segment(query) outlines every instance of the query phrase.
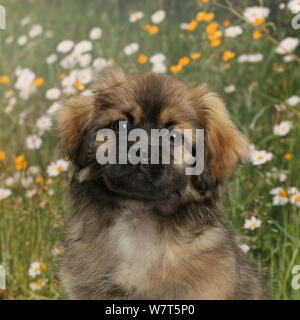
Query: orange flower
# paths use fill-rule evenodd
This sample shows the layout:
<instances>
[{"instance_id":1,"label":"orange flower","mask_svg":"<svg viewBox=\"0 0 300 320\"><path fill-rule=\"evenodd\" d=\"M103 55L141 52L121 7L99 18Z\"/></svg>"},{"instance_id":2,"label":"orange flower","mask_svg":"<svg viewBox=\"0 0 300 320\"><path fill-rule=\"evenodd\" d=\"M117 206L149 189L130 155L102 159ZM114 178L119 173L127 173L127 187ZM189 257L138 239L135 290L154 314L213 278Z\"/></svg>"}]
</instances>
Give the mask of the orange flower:
<instances>
[{"instance_id":1,"label":"orange flower","mask_svg":"<svg viewBox=\"0 0 300 320\"><path fill-rule=\"evenodd\" d=\"M230 50L226 50L223 54L222 60L225 61L227 61L233 59L235 57L236 53Z\"/></svg>"},{"instance_id":2,"label":"orange flower","mask_svg":"<svg viewBox=\"0 0 300 320\"><path fill-rule=\"evenodd\" d=\"M213 13L207 13L204 19L206 22L209 22L215 18L215 14Z\"/></svg>"},{"instance_id":3,"label":"orange flower","mask_svg":"<svg viewBox=\"0 0 300 320\"><path fill-rule=\"evenodd\" d=\"M210 1L208 0L201 0L202 3L208 3Z\"/></svg>"},{"instance_id":4,"label":"orange flower","mask_svg":"<svg viewBox=\"0 0 300 320\"><path fill-rule=\"evenodd\" d=\"M226 69L230 69L231 67L231 65L229 64L225 64L224 67Z\"/></svg>"},{"instance_id":5,"label":"orange flower","mask_svg":"<svg viewBox=\"0 0 300 320\"><path fill-rule=\"evenodd\" d=\"M0 83L5 84L9 83L10 79L9 76L5 75L3 76L1 76L0 79Z\"/></svg>"},{"instance_id":6,"label":"orange flower","mask_svg":"<svg viewBox=\"0 0 300 320\"><path fill-rule=\"evenodd\" d=\"M216 22L212 22L214 23L209 23L211 24L207 25L206 29L206 33L210 35L215 33L216 32L218 27L218 23Z\"/></svg>"},{"instance_id":7,"label":"orange flower","mask_svg":"<svg viewBox=\"0 0 300 320\"><path fill-rule=\"evenodd\" d=\"M151 27L151 25L148 25L148 24L143 27L147 30L149 30Z\"/></svg>"},{"instance_id":8,"label":"orange flower","mask_svg":"<svg viewBox=\"0 0 300 320\"><path fill-rule=\"evenodd\" d=\"M230 20L225 20L223 23L224 26L227 27L231 25L231 24Z\"/></svg>"},{"instance_id":9,"label":"orange flower","mask_svg":"<svg viewBox=\"0 0 300 320\"><path fill-rule=\"evenodd\" d=\"M25 155L21 155L15 158L15 166L16 170L20 171L26 169L27 165L27 162L24 156Z\"/></svg>"},{"instance_id":10,"label":"orange flower","mask_svg":"<svg viewBox=\"0 0 300 320\"><path fill-rule=\"evenodd\" d=\"M41 183L43 182L43 178L41 177L37 177L36 179L36 183L40 184Z\"/></svg>"},{"instance_id":11,"label":"orange flower","mask_svg":"<svg viewBox=\"0 0 300 320\"><path fill-rule=\"evenodd\" d=\"M41 267L42 270L45 271L46 271L47 267L46 264L42 264Z\"/></svg>"},{"instance_id":12,"label":"orange flower","mask_svg":"<svg viewBox=\"0 0 300 320\"><path fill-rule=\"evenodd\" d=\"M211 41L210 46L214 48L215 47L217 47L221 45L221 40L220 39L216 39L216 40Z\"/></svg>"},{"instance_id":13,"label":"orange flower","mask_svg":"<svg viewBox=\"0 0 300 320\"><path fill-rule=\"evenodd\" d=\"M81 91L85 89L85 87L80 81L76 80L73 85L77 90Z\"/></svg>"},{"instance_id":14,"label":"orange flower","mask_svg":"<svg viewBox=\"0 0 300 320\"><path fill-rule=\"evenodd\" d=\"M146 55L144 54L140 54L138 57L138 62L141 64L145 64L147 61L148 60Z\"/></svg>"},{"instance_id":15,"label":"orange flower","mask_svg":"<svg viewBox=\"0 0 300 320\"><path fill-rule=\"evenodd\" d=\"M0 151L0 161L4 160L5 158L5 152L4 151Z\"/></svg>"},{"instance_id":16,"label":"orange flower","mask_svg":"<svg viewBox=\"0 0 300 320\"><path fill-rule=\"evenodd\" d=\"M52 183L52 179L48 178L50 179L46 179L45 181L45 185L50 185Z\"/></svg>"},{"instance_id":17,"label":"orange flower","mask_svg":"<svg viewBox=\"0 0 300 320\"><path fill-rule=\"evenodd\" d=\"M222 38L222 31L218 30L212 34L209 35L208 38L211 42L212 41L219 39L221 36Z\"/></svg>"},{"instance_id":18,"label":"orange flower","mask_svg":"<svg viewBox=\"0 0 300 320\"><path fill-rule=\"evenodd\" d=\"M194 31L196 28L198 24L199 23L195 20L193 20L187 25L186 30L190 31Z\"/></svg>"},{"instance_id":19,"label":"orange flower","mask_svg":"<svg viewBox=\"0 0 300 320\"><path fill-rule=\"evenodd\" d=\"M191 55L191 59L196 60L200 59L202 55L200 52L196 52L192 54Z\"/></svg>"},{"instance_id":20,"label":"orange flower","mask_svg":"<svg viewBox=\"0 0 300 320\"><path fill-rule=\"evenodd\" d=\"M204 21L206 16L206 12L202 11L201 11L197 13L196 18L197 21L200 22Z\"/></svg>"},{"instance_id":21,"label":"orange flower","mask_svg":"<svg viewBox=\"0 0 300 320\"><path fill-rule=\"evenodd\" d=\"M159 32L159 30L158 26L151 26L148 30L151 35L155 34Z\"/></svg>"},{"instance_id":22,"label":"orange flower","mask_svg":"<svg viewBox=\"0 0 300 320\"><path fill-rule=\"evenodd\" d=\"M257 39L261 38L262 35L260 31L255 31L253 34L253 39Z\"/></svg>"},{"instance_id":23,"label":"orange flower","mask_svg":"<svg viewBox=\"0 0 300 320\"><path fill-rule=\"evenodd\" d=\"M285 159L288 160L292 159L293 157L294 156L290 153L286 153L284 156Z\"/></svg>"},{"instance_id":24,"label":"orange flower","mask_svg":"<svg viewBox=\"0 0 300 320\"><path fill-rule=\"evenodd\" d=\"M178 72L182 71L182 66L180 65L174 65L170 67L171 72L174 74L178 73Z\"/></svg>"},{"instance_id":25,"label":"orange flower","mask_svg":"<svg viewBox=\"0 0 300 320\"><path fill-rule=\"evenodd\" d=\"M186 57L181 57L183 58L179 59L178 64L179 65L183 67L189 64L190 60L189 57L185 56Z\"/></svg>"},{"instance_id":26,"label":"orange flower","mask_svg":"<svg viewBox=\"0 0 300 320\"><path fill-rule=\"evenodd\" d=\"M264 19L262 18L256 18L256 19L253 24L255 25L253 26L257 26L255 27L259 26L264 23Z\"/></svg>"},{"instance_id":27,"label":"orange flower","mask_svg":"<svg viewBox=\"0 0 300 320\"><path fill-rule=\"evenodd\" d=\"M34 86L39 87L39 86L43 85L44 81L44 80L41 76L40 78L36 78L33 82Z\"/></svg>"}]
</instances>

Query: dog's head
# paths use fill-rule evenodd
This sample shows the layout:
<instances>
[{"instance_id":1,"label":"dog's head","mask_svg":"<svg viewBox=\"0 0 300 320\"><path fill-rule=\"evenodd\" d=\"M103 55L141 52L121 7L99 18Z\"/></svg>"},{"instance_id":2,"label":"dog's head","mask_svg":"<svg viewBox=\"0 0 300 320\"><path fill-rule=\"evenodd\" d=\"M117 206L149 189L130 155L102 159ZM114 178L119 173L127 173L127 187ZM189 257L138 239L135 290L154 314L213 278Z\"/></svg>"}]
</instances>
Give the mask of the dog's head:
<instances>
[{"instance_id":1,"label":"dog's head","mask_svg":"<svg viewBox=\"0 0 300 320\"><path fill-rule=\"evenodd\" d=\"M92 182L104 184L109 192L127 198L160 200L173 198L190 197L199 198L214 189L228 178L236 165L247 157L248 145L245 139L232 122L222 101L204 85L196 88L191 88L171 77L151 74L135 75L126 78L121 70L111 69L105 72L94 86L92 96L80 96L67 101L57 115L59 125L60 141L61 148L74 165L78 183ZM183 161L176 162L175 159L196 156L195 152L197 141L195 133L196 129L204 129L204 171L198 175L187 175L185 169L190 166ZM136 155L141 159L148 160L138 164L128 161L129 154L127 154L127 164L120 163L119 152L122 147L128 151L137 144L128 140L124 132L130 133L134 129L143 129L146 135L138 137L139 145ZM164 162L162 158L164 151L163 138L158 141L157 149L150 147L154 145L151 135L151 129L166 129L169 135L170 147L167 151L170 155L170 163ZM114 145L116 149L111 153L116 155L116 163L100 164L96 156L99 148L105 144L107 148ZM185 154L184 144L177 143L184 140L186 129L192 129L193 135L185 140L191 146L189 155ZM99 130L110 129L115 138L110 137L103 139L99 139ZM159 162L151 163L151 156L157 151ZM109 155L108 149L102 154Z\"/></svg>"}]
</instances>

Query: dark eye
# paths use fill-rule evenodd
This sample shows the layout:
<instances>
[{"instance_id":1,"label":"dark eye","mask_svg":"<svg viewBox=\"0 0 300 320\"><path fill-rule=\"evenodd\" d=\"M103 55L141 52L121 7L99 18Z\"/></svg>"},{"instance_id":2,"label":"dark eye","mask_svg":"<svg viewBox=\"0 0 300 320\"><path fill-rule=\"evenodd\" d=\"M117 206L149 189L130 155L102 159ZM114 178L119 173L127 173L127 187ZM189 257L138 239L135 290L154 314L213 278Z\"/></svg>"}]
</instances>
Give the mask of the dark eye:
<instances>
[{"instance_id":1,"label":"dark eye","mask_svg":"<svg viewBox=\"0 0 300 320\"><path fill-rule=\"evenodd\" d=\"M170 136L170 142L173 144L177 144L181 142L182 141L182 137L181 132L180 130L173 129L170 133L169 138Z\"/></svg>"},{"instance_id":2,"label":"dark eye","mask_svg":"<svg viewBox=\"0 0 300 320\"><path fill-rule=\"evenodd\" d=\"M113 122L112 122L110 126L110 128L116 132L119 132L120 129L126 130L127 128L127 121L125 120L117 120Z\"/></svg>"},{"instance_id":3,"label":"dark eye","mask_svg":"<svg viewBox=\"0 0 300 320\"><path fill-rule=\"evenodd\" d=\"M170 129L171 128L175 126L176 124L177 126L177 122L175 120L171 120L167 122L164 126L164 128Z\"/></svg>"}]
</instances>

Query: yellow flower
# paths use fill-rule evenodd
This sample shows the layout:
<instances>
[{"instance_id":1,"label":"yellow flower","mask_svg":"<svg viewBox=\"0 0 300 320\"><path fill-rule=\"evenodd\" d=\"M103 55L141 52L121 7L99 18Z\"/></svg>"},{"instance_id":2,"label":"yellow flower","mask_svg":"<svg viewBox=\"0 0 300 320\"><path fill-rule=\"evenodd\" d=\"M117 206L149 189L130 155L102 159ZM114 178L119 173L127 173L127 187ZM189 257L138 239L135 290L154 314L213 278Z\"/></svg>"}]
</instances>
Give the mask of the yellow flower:
<instances>
[{"instance_id":1,"label":"yellow flower","mask_svg":"<svg viewBox=\"0 0 300 320\"><path fill-rule=\"evenodd\" d=\"M42 270L45 271L46 271L47 267L46 264L42 264L41 267Z\"/></svg>"},{"instance_id":2,"label":"yellow flower","mask_svg":"<svg viewBox=\"0 0 300 320\"><path fill-rule=\"evenodd\" d=\"M52 183L52 179L48 178L50 179L46 179L45 181L45 185L50 185Z\"/></svg>"},{"instance_id":3,"label":"yellow flower","mask_svg":"<svg viewBox=\"0 0 300 320\"><path fill-rule=\"evenodd\" d=\"M253 26L259 26L264 23L264 19L262 18L256 18L253 24L255 25Z\"/></svg>"},{"instance_id":4,"label":"yellow flower","mask_svg":"<svg viewBox=\"0 0 300 320\"><path fill-rule=\"evenodd\" d=\"M190 31L194 31L196 28L198 24L199 23L195 20L193 20L187 25L186 30Z\"/></svg>"},{"instance_id":5,"label":"yellow flower","mask_svg":"<svg viewBox=\"0 0 300 320\"><path fill-rule=\"evenodd\" d=\"M138 57L138 62L141 64L145 64L147 61L148 60L146 55L144 54L140 54Z\"/></svg>"},{"instance_id":6,"label":"yellow flower","mask_svg":"<svg viewBox=\"0 0 300 320\"><path fill-rule=\"evenodd\" d=\"M147 30L149 30L151 27L151 25L148 25L148 24L143 27Z\"/></svg>"},{"instance_id":7,"label":"yellow flower","mask_svg":"<svg viewBox=\"0 0 300 320\"><path fill-rule=\"evenodd\" d=\"M36 183L41 184L43 182L43 178L41 177L37 177L36 179Z\"/></svg>"},{"instance_id":8,"label":"yellow flower","mask_svg":"<svg viewBox=\"0 0 300 320\"><path fill-rule=\"evenodd\" d=\"M206 16L206 12L202 11L201 11L197 13L196 18L197 21L200 22L204 21Z\"/></svg>"},{"instance_id":9,"label":"yellow flower","mask_svg":"<svg viewBox=\"0 0 300 320\"><path fill-rule=\"evenodd\" d=\"M26 241L25 244L27 247L30 246L30 242L28 241Z\"/></svg>"},{"instance_id":10,"label":"yellow flower","mask_svg":"<svg viewBox=\"0 0 300 320\"><path fill-rule=\"evenodd\" d=\"M210 46L214 48L215 47L217 47L221 45L221 40L220 39L216 39L216 40L211 41Z\"/></svg>"},{"instance_id":11,"label":"yellow flower","mask_svg":"<svg viewBox=\"0 0 300 320\"><path fill-rule=\"evenodd\" d=\"M59 77L62 81L67 75L65 73L61 73L59 76Z\"/></svg>"},{"instance_id":12,"label":"yellow flower","mask_svg":"<svg viewBox=\"0 0 300 320\"><path fill-rule=\"evenodd\" d=\"M279 197L286 197L284 198L288 197L287 191L283 189L284 190L280 191L279 195L281 196Z\"/></svg>"},{"instance_id":13,"label":"yellow flower","mask_svg":"<svg viewBox=\"0 0 300 320\"><path fill-rule=\"evenodd\" d=\"M213 23L208 24L206 28L206 33L210 35L215 33L216 32L218 27L218 23L217 22L213 22Z\"/></svg>"},{"instance_id":14,"label":"yellow flower","mask_svg":"<svg viewBox=\"0 0 300 320\"><path fill-rule=\"evenodd\" d=\"M27 162L24 156L25 155L21 155L15 158L15 166L16 170L20 171L26 169L27 165Z\"/></svg>"},{"instance_id":15,"label":"yellow flower","mask_svg":"<svg viewBox=\"0 0 300 320\"><path fill-rule=\"evenodd\" d=\"M174 74L178 73L178 72L182 71L182 66L180 65L174 65L170 67L171 72Z\"/></svg>"},{"instance_id":16,"label":"yellow flower","mask_svg":"<svg viewBox=\"0 0 300 320\"><path fill-rule=\"evenodd\" d=\"M190 60L189 57L185 56L186 57L181 57L183 58L179 59L178 64L179 65L183 67L189 64Z\"/></svg>"},{"instance_id":17,"label":"yellow flower","mask_svg":"<svg viewBox=\"0 0 300 320\"><path fill-rule=\"evenodd\" d=\"M233 59L235 57L236 53L230 50L226 50L223 54L222 60L225 61L227 61Z\"/></svg>"},{"instance_id":18,"label":"yellow flower","mask_svg":"<svg viewBox=\"0 0 300 320\"><path fill-rule=\"evenodd\" d=\"M293 157L294 156L290 153L286 153L284 156L285 159L288 160L292 159Z\"/></svg>"},{"instance_id":19,"label":"yellow flower","mask_svg":"<svg viewBox=\"0 0 300 320\"><path fill-rule=\"evenodd\" d=\"M151 26L148 30L149 34L153 35L154 34L158 33L159 31L159 30L158 26Z\"/></svg>"},{"instance_id":20,"label":"yellow flower","mask_svg":"<svg viewBox=\"0 0 300 320\"><path fill-rule=\"evenodd\" d=\"M209 22L215 18L215 14L213 13L207 13L204 19L206 22Z\"/></svg>"},{"instance_id":21,"label":"yellow flower","mask_svg":"<svg viewBox=\"0 0 300 320\"><path fill-rule=\"evenodd\" d=\"M225 64L224 67L226 69L230 69L231 67L231 65L229 64Z\"/></svg>"},{"instance_id":22,"label":"yellow flower","mask_svg":"<svg viewBox=\"0 0 300 320\"><path fill-rule=\"evenodd\" d=\"M80 81L76 80L73 85L77 90L81 91L85 89L85 87Z\"/></svg>"},{"instance_id":23,"label":"yellow flower","mask_svg":"<svg viewBox=\"0 0 300 320\"><path fill-rule=\"evenodd\" d=\"M3 76L1 76L0 79L0 83L5 84L9 83L10 79L9 76L5 75Z\"/></svg>"},{"instance_id":24,"label":"yellow flower","mask_svg":"<svg viewBox=\"0 0 300 320\"><path fill-rule=\"evenodd\" d=\"M211 0L201 0L202 3L207 3Z\"/></svg>"},{"instance_id":25,"label":"yellow flower","mask_svg":"<svg viewBox=\"0 0 300 320\"><path fill-rule=\"evenodd\" d=\"M231 24L230 20L225 20L223 23L224 26L227 27L231 25Z\"/></svg>"},{"instance_id":26,"label":"yellow flower","mask_svg":"<svg viewBox=\"0 0 300 320\"><path fill-rule=\"evenodd\" d=\"M44 81L44 80L41 76L40 78L36 78L33 82L34 86L39 87L39 86L43 85Z\"/></svg>"},{"instance_id":27,"label":"yellow flower","mask_svg":"<svg viewBox=\"0 0 300 320\"><path fill-rule=\"evenodd\" d=\"M219 39L221 36L222 38L222 31L218 30L212 34L209 35L208 38L211 42L212 41Z\"/></svg>"},{"instance_id":28,"label":"yellow flower","mask_svg":"<svg viewBox=\"0 0 300 320\"><path fill-rule=\"evenodd\" d=\"M260 31L254 31L253 35L253 39L257 39L261 38L262 35Z\"/></svg>"},{"instance_id":29,"label":"yellow flower","mask_svg":"<svg viewBox=\"0 0 300 320\"><path fill-rule=\"evenodd\" d=\"M4 151L0 151L0 161L4 160L5 158L5 152Z\"/></svg>"},{"instance_id":30,"label":"yellow flower","mask_svg":"<svg viewBox=\"0 0 300 320\"><path fill-rule=\"evenodd\" d=\"M202 55L200 52L196 52L192 54L191 55L191 59L196 60L200 59Z\"/></svg>"}]
</instances>

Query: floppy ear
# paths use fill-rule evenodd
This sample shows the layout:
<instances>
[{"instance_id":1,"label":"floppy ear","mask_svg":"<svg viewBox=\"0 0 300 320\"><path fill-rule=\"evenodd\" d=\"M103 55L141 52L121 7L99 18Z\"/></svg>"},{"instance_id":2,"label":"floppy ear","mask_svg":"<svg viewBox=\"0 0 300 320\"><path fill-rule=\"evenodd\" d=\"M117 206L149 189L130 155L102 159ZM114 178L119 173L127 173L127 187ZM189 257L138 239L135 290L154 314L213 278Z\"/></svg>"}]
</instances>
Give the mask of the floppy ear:
<instances>
[{"instance_id":1,"label":"floppy ear","mask_svg":"<svg viewBox=\"0 0 300 320\"><path fill-rule=\"evenodd\" d=\"M58 125L58 129L60 141L59 146L60 149L63 153L66 156L74 163L79 163L79 156L80 146L85 131L91 123L92 121L94 110L94 98L91 96L79 96L70 99L63 103L63 107L55 113L55 117L57 121Z\"/></svg>"},{"instance_id":2,"label":"floppy ear","mask_svg":"<svg viewBox=\"0 0 300 320\"><path fill-rule=\"evenodd\" d=\"M204 124L205 138L205 149L209 152L210 170L211 177L215 180L221 182L229 178L232 171L236 168L238 164L242 162L248 158L249 150L248 144L245 138L230 119L228 112L222 100L213 92L209 91L206 84L194 89L192 95L194 105L198 114L199 120Z\"/></svg>"}]
</instances>

